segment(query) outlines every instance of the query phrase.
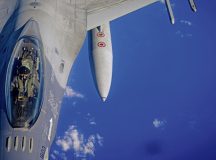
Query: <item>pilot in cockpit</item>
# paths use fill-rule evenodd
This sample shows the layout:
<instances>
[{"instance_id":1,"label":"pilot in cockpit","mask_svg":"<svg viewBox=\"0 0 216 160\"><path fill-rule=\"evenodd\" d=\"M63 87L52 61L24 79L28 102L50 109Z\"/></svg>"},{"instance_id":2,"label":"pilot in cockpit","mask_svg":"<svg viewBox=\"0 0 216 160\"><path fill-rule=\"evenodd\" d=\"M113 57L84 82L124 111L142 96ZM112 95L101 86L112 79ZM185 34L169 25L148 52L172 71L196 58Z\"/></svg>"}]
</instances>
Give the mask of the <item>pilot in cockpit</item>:
<instances>
[{"instance_id":1,"label":"pilot in cockpit","mask_svg":"<svg viewBox=\"0 0 216 160\"><path fill-rule=\"evenodd\" d=\"M21 66L18 70L18 78L19 94L22 94L18 97L23 96L24 96L23 94L26 93L27 83L28 80L30 76L30 70L25 66Z\"/></svg>"},{"instance_id":2,"label":"pilot in cockpit","mask_svg":"<svg viewBox=\"0 0 216 160\"><path fill-rule=\"evenodd\" d=\"M21 62L21 64L19 68L17 70L17 76L15 76L13 81L12 86L13 88L16 87L18 91L17 100L20 101L21 99L21 101L27 98L33 97L33 88L32 75L32 71L33 63L32 59L23 59L22 57Z\"/></svg>"},{"instance_id":3,"label":"pilot in cockpit","mask_svg":"<svg viewBox=\"0 0 216 160\"><path fill-rule=\"evenodd\" d=\"M35 97L37 93L37 89L39 85L39 78L38 74L39 64L39 59L37 53L37 51L33 48L29 49L28 47L23 47L22 49L22 53L17 57L16 74L13 79L11 87L12 91L14 95L14 102L15 104L26 101L31 102Z\"/></svg>"}]
</instances>

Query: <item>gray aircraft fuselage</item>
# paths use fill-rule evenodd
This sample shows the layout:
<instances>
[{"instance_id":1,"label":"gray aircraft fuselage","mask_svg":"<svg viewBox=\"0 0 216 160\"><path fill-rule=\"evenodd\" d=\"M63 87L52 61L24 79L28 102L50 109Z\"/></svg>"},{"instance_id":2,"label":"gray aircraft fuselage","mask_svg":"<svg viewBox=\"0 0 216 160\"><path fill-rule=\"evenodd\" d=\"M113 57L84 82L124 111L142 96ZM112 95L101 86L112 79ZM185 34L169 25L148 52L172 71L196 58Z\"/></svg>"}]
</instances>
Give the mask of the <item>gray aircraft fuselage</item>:
<instances>
[{"instance_id":1,"label":"gray aircraft fuselage","mask_svg":"<svg viewBox=\"0 0 216 160\"><path fill-rule=\"evenodd\" d=\"M0 114L0 160L7 160L21 159L30 160L39 160L48 159L49 151L55 135L59 114L61 102L72 65L81 47L86 34L86 4L85 0L73 0L69 1L57 0L45 0L41 1L31 0L0 0L0 27L0 56Z\"/></svg>"}]
</instances>

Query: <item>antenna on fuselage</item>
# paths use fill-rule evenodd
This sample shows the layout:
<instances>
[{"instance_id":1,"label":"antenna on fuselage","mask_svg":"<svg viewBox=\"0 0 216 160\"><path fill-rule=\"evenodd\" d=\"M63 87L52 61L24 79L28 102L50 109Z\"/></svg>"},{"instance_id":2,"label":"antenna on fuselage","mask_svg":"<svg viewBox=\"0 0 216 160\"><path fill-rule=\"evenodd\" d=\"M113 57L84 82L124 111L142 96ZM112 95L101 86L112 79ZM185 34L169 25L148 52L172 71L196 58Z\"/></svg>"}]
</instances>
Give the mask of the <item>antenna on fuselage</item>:
<instances>
[{"instance_id":1,"label":"antenna on fuselage","mask_svg":"<svg viewBox=\"0 0 216 160\"><path fill-rule=\"evenodd\" d=\"M170 19L171 24L174 24L175 23L175 19L171 5L170 0L165 0L165 2L167 9Z\"/></svg>"},{"instance_id":2,"label":"antenna on fuselage","mask_svg":"<svg viewBox=\"0 0 216 160\"><path fill-rule=\"evenodd\" d=\"M196 4L195 4L194 0L189 0L189 3L191 8L193 12L196 12L197 10Z\"/></svg>"},{"instance_id":3,"label":"antenna on fuselage","mask_svg":"<svg viewBox=\"0 0 216 160\"><path fill-rule=\"evenodd\" d=\"M171 24L174 24L175 22L175 18L173 13L172 6L170 2L170 0L164 0L165 4L167 8L167 9L170 19ZM195 3L194 0L188 0L191 8L193 12L197 12L197 8Z\"/></svg>"}]
</instances>

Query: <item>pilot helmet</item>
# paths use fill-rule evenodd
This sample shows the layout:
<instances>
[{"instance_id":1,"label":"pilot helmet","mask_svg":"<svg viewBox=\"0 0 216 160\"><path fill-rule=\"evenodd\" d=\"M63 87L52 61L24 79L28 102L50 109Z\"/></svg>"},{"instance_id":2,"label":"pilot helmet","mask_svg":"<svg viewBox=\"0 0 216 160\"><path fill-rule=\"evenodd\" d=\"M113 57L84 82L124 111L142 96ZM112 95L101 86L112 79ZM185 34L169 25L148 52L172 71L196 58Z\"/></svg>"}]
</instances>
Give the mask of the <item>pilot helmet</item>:
<instances>
[{"instance_id":1,"label":"pilot helmet","mask_svg":"<svg viewBox=\"0 0 216 160\"><path fill-rule=\"evenodd\" d=\"M20 75L25 75L23 76L28 75L30 74L30 70L25 66L21 66L18 71Z\"/></svg>"}]
</instances>

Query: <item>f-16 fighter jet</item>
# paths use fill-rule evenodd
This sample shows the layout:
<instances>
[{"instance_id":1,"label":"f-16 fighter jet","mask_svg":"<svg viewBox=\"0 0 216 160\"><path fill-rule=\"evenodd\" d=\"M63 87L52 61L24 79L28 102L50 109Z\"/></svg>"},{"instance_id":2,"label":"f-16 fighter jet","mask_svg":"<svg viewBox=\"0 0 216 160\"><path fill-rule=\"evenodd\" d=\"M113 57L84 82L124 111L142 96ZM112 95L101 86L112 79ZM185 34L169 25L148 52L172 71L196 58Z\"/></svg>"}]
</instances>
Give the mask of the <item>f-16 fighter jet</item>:
<instances>
[{"instance_id":1,"label":"f-16 fighter jet","mask_svg":"<svg viewBox=\"0 0 216 160\"><path fill-rule=\"evenodd\" d=\"M0 0L0 101L0 160L48 160L51 145L55 136L62 99L70 71L86 36L87 31L92 31L92 53L90 53L92 61L93 75L98 92L104 102L108 95L110 89L112 76L112 46L110 28L109 22L115 19L138 9L154 3L159 2L159 0ZM164 0L172 23L174 23L174 15L169 0ZM189 2L193 11L196 11L195 1L191 0Z\"/></svg>"}]
</instances>

